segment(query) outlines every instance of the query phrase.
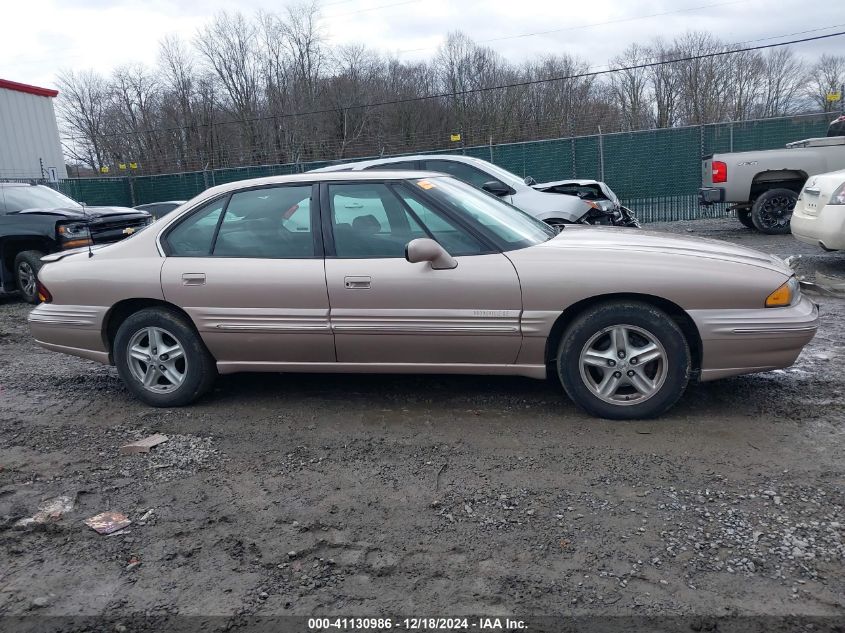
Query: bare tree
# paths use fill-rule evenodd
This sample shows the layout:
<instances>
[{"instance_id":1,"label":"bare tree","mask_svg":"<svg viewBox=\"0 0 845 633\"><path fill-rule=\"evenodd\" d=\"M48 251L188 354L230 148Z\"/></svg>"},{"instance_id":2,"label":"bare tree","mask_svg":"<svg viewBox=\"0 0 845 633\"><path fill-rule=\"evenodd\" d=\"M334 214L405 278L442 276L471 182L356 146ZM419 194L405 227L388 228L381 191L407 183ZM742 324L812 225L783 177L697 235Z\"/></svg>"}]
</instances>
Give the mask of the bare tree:
<instances>
[{"instance_id":1,"label":"bare tree","mask_svg":"<svg viewBox=\"0 0 845 633\"><path fill-rule=\"evenodd\" d=\"M806 89L807 97L825 112L833 111L836 104L828 99L826 95L839 92L845 83L845 56L823 54L819 60L810 70L808 84ZM845 95L840 95L841 100Z\"/></svg>"},{"instance_id":2,"label":"bare tree","mask_svg":"<svg viewBox=\"0 0 845 633\"><path fill-rule=\"evenodd\" d=\"M770 49L764 60L762 87L762 92L757 109L756 116L761 117L773 117L789 115L795 112L798 107L798 97L804 83L806 70L803 63L795 57L791 49L787 48Z\"/></svg>"},{"instance_id":3,"label":"bare tree","mask_svg":"<svg viewBox=\"0 0 845 633\"><path fill-rule=\"evenodd\" d=\"M610 74L610 81L611 93L621 111L623 129L632 130L642 129L650 126L654 119L652 111L654 98L649 91L649 82L648 69L631 67L640 65L650 57L651 53L647 48L638 44L632 44L623 53L612 60L610 68L618 71Z\"/></svg>"},{"instance_id":4,"label":"bare tree","mask_svg":"<svg viewBox=\"0 0 845 633\"><path fill-rule=\"evenodd\" d=\"M106 82L102 76L93 71L82 71L78 73L68 69L59 74L57 84L62 97L58 104L58 111L65 130L73 137L66 146L72 158L97 171L108 162L104 146L108 89Z\"/></svg>"}]
</instances>

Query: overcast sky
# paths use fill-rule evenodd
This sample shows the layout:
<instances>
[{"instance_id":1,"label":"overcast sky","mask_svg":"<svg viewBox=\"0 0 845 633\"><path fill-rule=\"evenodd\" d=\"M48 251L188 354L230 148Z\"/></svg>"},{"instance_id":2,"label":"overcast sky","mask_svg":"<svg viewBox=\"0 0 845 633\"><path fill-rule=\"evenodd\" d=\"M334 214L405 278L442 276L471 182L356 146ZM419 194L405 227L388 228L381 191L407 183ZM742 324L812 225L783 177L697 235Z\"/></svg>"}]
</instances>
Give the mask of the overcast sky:
<instances>
[{"instance_id":1,"label":"overcast sky","mask_svg":"<svg viewBox=\"0 0 845 633\"><path fill-rule=\"evenodd\" d=\"M450 30L460 29L478 41L483 41L514 62L546 53L566 52L582 56L595 65L602 65L631 43L659 36L670 38L689 29L709 30L728 42L741 42L829 27L823 31L754 43L766 43L845 30L845 4L840 0L581 0L322 0L325 33L331 43L362 42L376 49L411 59L429 57ZM0 0L0 78L51 87L57 72L65 68L93 68L106 73L117 65L135 61L155 64L159 40L170 32L191 40L198 28L215 12L236 7L247 14L259 9L278 11L286 5L285 0L49 0ZM825 52L845 54L845 36L794 47L800 55L815 56ZM513 36L552 30L556 32L524 37Z\"/></svg>"}]
</instances>

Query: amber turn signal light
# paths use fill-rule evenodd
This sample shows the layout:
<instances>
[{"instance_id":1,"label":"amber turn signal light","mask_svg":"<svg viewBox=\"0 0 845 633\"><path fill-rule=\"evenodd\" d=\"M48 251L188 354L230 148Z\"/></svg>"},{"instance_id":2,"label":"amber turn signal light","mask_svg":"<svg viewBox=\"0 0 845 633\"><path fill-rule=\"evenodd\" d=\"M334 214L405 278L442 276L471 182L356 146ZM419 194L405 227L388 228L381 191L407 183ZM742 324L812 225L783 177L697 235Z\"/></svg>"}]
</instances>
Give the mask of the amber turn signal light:
<instances>
[{"instance_id":1,"label":"amber turn signal light","mask_svg":"<svg viewBox=\"0 0 845 633\"><path fill-rule=\"evenodd\" d=\"M793 276L785 283L780 286L767 297L765 303L766 307L785 307L792 304L797 294L798 282Z\"/></svg>"}]
</instances>

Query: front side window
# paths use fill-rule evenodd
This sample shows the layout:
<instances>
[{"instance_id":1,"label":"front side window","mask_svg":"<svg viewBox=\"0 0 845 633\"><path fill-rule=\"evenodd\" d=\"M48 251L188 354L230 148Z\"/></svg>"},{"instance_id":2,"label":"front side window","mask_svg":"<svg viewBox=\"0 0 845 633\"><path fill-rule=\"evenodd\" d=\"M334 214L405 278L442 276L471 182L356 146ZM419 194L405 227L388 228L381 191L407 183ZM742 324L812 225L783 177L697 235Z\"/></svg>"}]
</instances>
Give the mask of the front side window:
<instances>
[{"instance_id":1,"label":"front side window","mask_svg":"<svg viewBox=\"0 0 845 633\"><path fill-rule=\"evenodd\" d=\"M275 187L242 191L232 195L219 228L212 252L213 256L248 258L300 258L313 257L315 253L311 219L311 184L302 186Z\"/></svg>"},{"instance_id":2,"label":"front side window","mask_svg":"<svg viewBox=\"0 0 845 633\"><path fill-rule=\"evenodd\" d=\"M532 217L502 200L448 176L411 180L411 185L418 188L420 194L433 199L451 212L464 219L492 240L504 251L528 247L547 241L556 235L556 231L545 223Z\"/></svg>"},{"instance_id":3,"label":"front side window","mask_svg":"<svg viewBox=\"0 0 845 633\"><path fill-rule=\"evenodd\" d=\"M470 165L461 162L442 160L428 160L423 163L426 170L440 172L450 175L459 180L480 188L487 182L498 181L496 178Z\"/></svg>"},{"instance_id":4,"label":"front side window","mask_svg":"<svg viewBox=\"0 0 845 633\"><path fill-rule=\"evenodd\" d=\"M490 249L475 237L436 210L419 196L403 187L397 187L396 192L405 203L413 212L434 239L452 255L457 256L476 255L490 252Z\"/></svg>"},{"instance_id":5,"label":"front side window","mask_svg":"<svg viewBox=\"0 0 845 633\"><path fill-rule=\"evenodd\" d=\"M405 247L411 240L429 236L416 220L386 185L381 183L366 183L362 184L333 184L328 187L330 203L331 222L337 258L404 258Z\"/></svg>"}]
</instances>

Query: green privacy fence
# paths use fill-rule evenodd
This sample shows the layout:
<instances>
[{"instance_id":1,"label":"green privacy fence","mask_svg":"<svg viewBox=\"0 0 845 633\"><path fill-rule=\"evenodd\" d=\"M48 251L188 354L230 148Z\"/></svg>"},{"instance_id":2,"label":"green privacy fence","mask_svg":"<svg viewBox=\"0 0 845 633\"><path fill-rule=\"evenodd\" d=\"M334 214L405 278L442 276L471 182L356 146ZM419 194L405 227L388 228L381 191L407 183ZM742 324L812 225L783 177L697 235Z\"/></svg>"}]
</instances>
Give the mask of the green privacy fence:
<instances>
[{"instance_id":1,"label":"green privacy fence","mask_svg":"<svg viewBox=\"0 0 845 633\"><path fill-rule=\"evenodd\" d=\"M573 178L604 180L644 221L694 219L708 213L723 213L722 209L700 209L696 195L701 177L701 156L717 152L758 150L782 147L788 142L816 136L824 136L833 114L822 113L788 117L574 137L433 151L428 153L463 153L490 161L521 176L533 176L537 182ZM157 201L189 199L212 186L245 179L298 173L330 164L321 162L240 167L170 174L129 177L77 178L62 180L58 187L63 192L90 205L119 205L128 206Z\"/></svg>"}]
</instances>

